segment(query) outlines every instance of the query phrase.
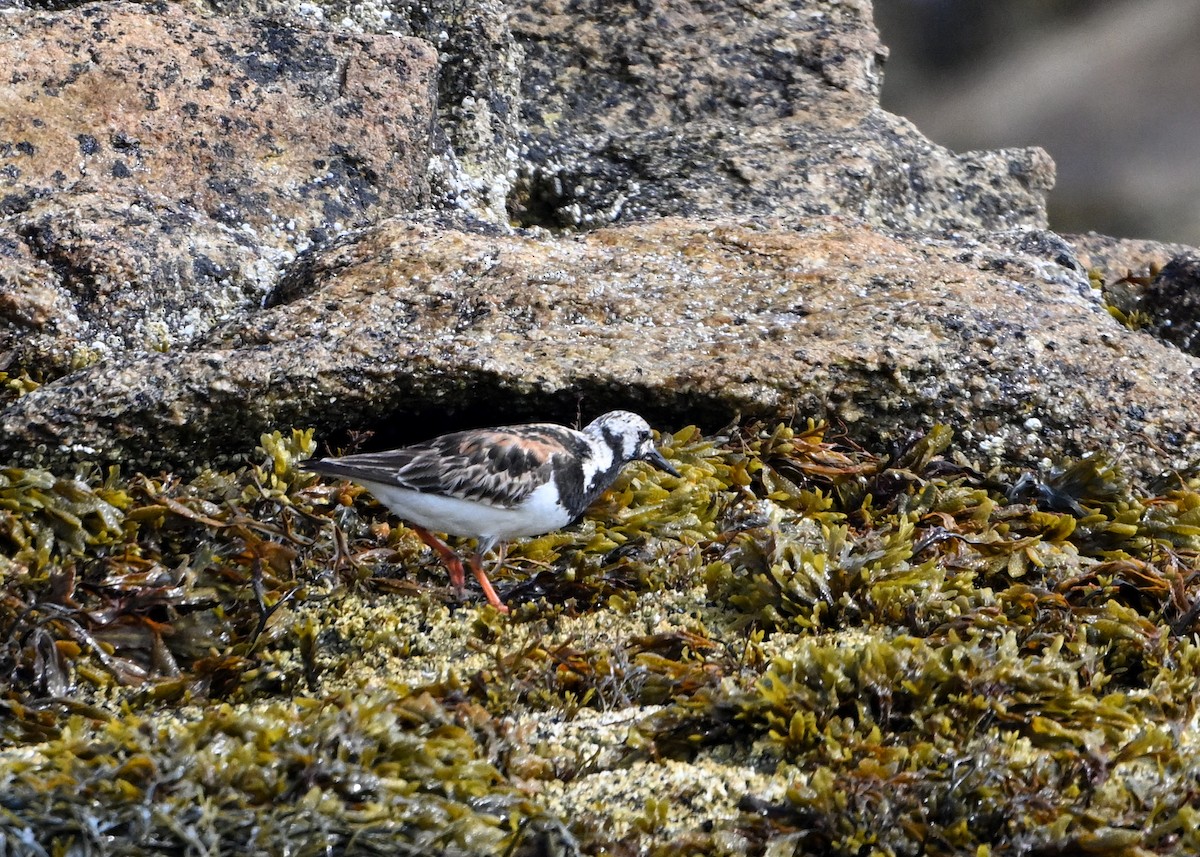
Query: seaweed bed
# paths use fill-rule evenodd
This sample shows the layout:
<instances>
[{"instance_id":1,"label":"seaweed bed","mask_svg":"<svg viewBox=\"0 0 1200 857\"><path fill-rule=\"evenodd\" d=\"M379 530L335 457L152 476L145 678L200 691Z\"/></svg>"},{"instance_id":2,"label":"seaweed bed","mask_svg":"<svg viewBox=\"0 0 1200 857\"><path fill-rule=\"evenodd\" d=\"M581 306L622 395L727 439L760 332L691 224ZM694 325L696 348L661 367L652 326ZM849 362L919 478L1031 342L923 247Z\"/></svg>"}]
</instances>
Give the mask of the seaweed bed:
<instances>
[{"instance_id":1,"label":"seaweed bed","mask_svg":"<svg viewBox=\"0 0 1200 857\"><path fill-rule=\"evenodd\" d=\"M1197 739L1200 482L1178 475L1139 494L1111 462L1091 457L1032 474L982 472L955 453L944 427L885 452L864 451L824 429L752 424L710 438L689 427L661 442L683 479L634 466L577 527L512 545L505 568L492 576L514 613L505 618L478 599L459 605L432 553L356 486L318 481L295 466L315 449L309 432L264 437L256 465L189 479L0 469L0 572L3 576L0 734L0 854L264 853L495 854L1144 854L1200 851L1200 754Z\"/></svg>"}]
</instances>

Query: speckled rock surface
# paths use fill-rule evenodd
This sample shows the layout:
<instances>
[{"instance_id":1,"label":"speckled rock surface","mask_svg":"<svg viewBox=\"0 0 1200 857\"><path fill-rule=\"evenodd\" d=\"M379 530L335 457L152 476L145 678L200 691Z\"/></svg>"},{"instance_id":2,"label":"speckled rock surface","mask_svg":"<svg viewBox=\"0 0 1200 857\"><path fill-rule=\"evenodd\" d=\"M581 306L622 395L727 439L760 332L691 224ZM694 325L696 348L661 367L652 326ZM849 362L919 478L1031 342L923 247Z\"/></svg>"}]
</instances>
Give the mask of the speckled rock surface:
<instances>
[{"instance_id":1,"label":"speckled rock surface","mask_svg":"<svg viewBox=\"0 0 1200 857\"><path fill-rule=\"evenodd\" d=\"M1117 238L1094 233L1063 235L1063 237L1074 249L1080 263L1085 269L1098 271L1104 282L1112 282L1128 275L1147 276L1153 268L1161 268L1176 256L1194 249L1182 244L1168 243L1150 240Z\"/></svg>"},{"instance_id":2,"label":"speckled rock surface","mask_svg":"<svg viewBox=\"0 0 1200 857\"><path fill-rule=\"evenodd\" d=\"M62 38L15 80L45 114L37 141L14 138L5 151L12 185L1 357L11 373L31 370L42 381L79 369L6 406L2 451L52 463L94 455L135 467L189 464L247 448L261 430L306 423L328 431L371 426L400 440L473 421L553 415L570 420L578 408L628 405L713 424L734 415L825 416L882 439L947 420L986 457L1015 463L1109 447L1119 437L1137 472L1193 465L1195 440L1187 415L1169 400L1193 389L1194 368L1108 319L1067 244L1038 228L1053 166L1037 150L949 155L876 106L883 51L865 5L773 1L750 10L658 0L627 16L600 4L473 5L221 6L289 14L288 23L239 24L176 7L84 6L60 13L13 13L9 46ZM329 240L357 218L408 207L425 195L425 161L433 147L433 42L442 46L438 113L450 158L433 158L442 204L554 226L589 226L677 212L690 218L600 231L590 238L517 236L435 215ZM124 55L165 43L195 46L169 70L150 62L121 89L99 91L101 77L121 72ZM100 185L76 215L57 217L58 193L34 204L31 194L83 188L55 165L71 161ZM144 217L105 196L151 182L176 194ZM91 39L109 39L90 66L58 74ZM282 258L311 238L320 249L284 273ZM174 221L192 209L191 248L174 242ZM11 132L33 107L13 102L1 116ZM242 133L215 145L205 133L240 123ZM295 24L299 14L345 29L331 33ZM391 26L429 40L358 34ZM306 181L277 171L295 164L313 171ZM170 125L171 115L195 119L199 132ZM259 298L270 288L277 306L258 312ZM237 223L247 238L216 228Z\"/></svg>"},{"instance_id":3,"label":"speckled rock surface","mask_svg":"<svg viewBox=\"0 0 1200 857\"><path fill-rule=\"evenodd\" d=\"M34 201L29 208L7 218L0 233L0 352L22 367L35 367L43 381L119 353L184 347L219 322L258 306L274 282L278 256L265 251L247 233L224 226L189 207L141 190L129 195L79 191Z\"/></svg>"},{"instance_id":4,"label":"speckled rock surface","mask_svg":"<svg viewBox=\"0 0 1200 857\"><path fill-rule=\"evenodd\" d=\"M8 12L0 32L0 64L8 70L0 117L0 202L6 212L23 210L34 198L71 189L85 177L129 194L141 189L165 192L233 228L251 228L260 242L287 247L300 238L317 240L331 231L424 201L434 98L435 52L422 40L319 31L262 22L250 23L197 15L173 4L100 3L58 12Z\"/></svg>"},{"instance_id":5,"label":"speckled rock surface","mask_svg":"<svg viewBox=\"0 0 1200 857\"><path fill-rule=\"evenodd\" d=\"M0 63L10 70L0 110L0 350L6 365L42 381L115 354L184 348L214 324L257 307L294 251L343 230L427 201L427 168L433 131L435 53L426 41L408 38L325 32L294 24L246 23L204 16L178 5L84 4L61 12L11 10L0 33Z\"/></svg>"},{"instance_id":6,"label":"speckled rock surface","mask_svg":"<svg viewBox=\"0 0 1200 857\"><path fill-rule=\"evenodd\" d=\"M888 438L946 421L985 459L1025 463L1122 445L1122 463L1137 474L1193 466L1200 457L1200 438L1188 407L1200 392L1200 375L1189 357L1118 324L1102 306L1067 246L1051 233L1012 233L1013 247L922 239L904 241L858 224L826 217L797 232L750 222L701 223L679 220L605 229L569 240L479 234L405 220L383 224L304 261L285 303L218 330L192 353L156 354L87 369L17 400L3 415L0 434L9 453L39 449L54 460L73 450L124 462L179 464L242 448L264 430L304 423L331 430L370 427L396 439L412 439L447 426L544 416L571 420L581 399L589 412L619 404L643 410L665 426L680 412L718 423L732 416L825 417L868 439Z\"/></svg>"},{"instance_id":7,"label":"speckled rock surface","mask_svg":"<svg viewBox=\"0 0 1200 857\"><path fill-rule=\"evenodd\" d=\"M342 31L397 34L424 39L438 50L438 119L436 152L429 164L429 181L434 204L444 209L460 209L499 224L508 223L508 201L522 157L519 150L521 86L525 73L525 53L510 25L510 4L500 0L334 0L298 3L293 0L202 0L202 5L231 18L270 18L276 20L300 20L316 26L333 26Z\"/></svg>"},{"instance_id":8,"label":"speckled rock surface","mask_svg":"<svg viewBox=\"0 0 1200 857\"><path fill-rule=\"evenodd\" d=\"M229 1L209 4L220 15L204 16L197 6L80 4L58 12L14 11L0 43L15 71L0 117L0 165L5 175L0 247L0 353L12 370L45 381L112 355L188 348L214 324L251 313L295 249L328 241L351 225L432 200L444 211L464 209L492 221L586 228L665 214L706 217L765 215L792 225L831 211L904 232L1041 226L1054 165L1038 150L953 154L930 144L908 123L877 108L883 49L865 4L827 4L777 0L749 10L662 0L618 15L603 4L404 3L310 4ZM187 240L177 240L180 222L189 222ZM92 226L72 230L84 211Z\"/></svg>"},{"instance_id":9,"label":"speckled rock surface","mask_svg":"<svg viewBox=\"0 0 1200 857\"><path fill-rule=\"evenodd\" d=\"M877 107L885 51L875 30L868 3L809 3L781 0L752 4L700 4L683 0L656 0L618 11L603 2L518 4L512 10L512 25L525 56L522 83L521 173L508 207L521 223L573 228L666 215L711 216L752 213L797 220L824 213L852 215L869 223L904 230L987 229L1045 225L1044 194L1053 185L1054 163L1037 149L954 154L930 143L913 125Z\"/></svg>"},{"instance_id":10,"label":"speckled rock surface","mask_svg":"<svg viewBox=\"0 0 1200 857\"><path fill-rule=\"evenodd\" d=\"M933 144L910 123L878 108L885 49L874 26L870 3L774 0L752 4L706 4L685 0L663 0L615 6L606 2L455 2L451 0L329 0L298 5L288 0L209 0L226 14L307 17L369 32L396 31L429 39L440 52L439 119L448 144L431 166L438 205L463 209L495 222L575 229L666 215L714 217L730 214L759 214L799 220L819 213L847 214L901 230L1045 227L1045 196L1054 181L1054 164L1039 148L956 154Z\"/></svg>"}]
</instances>

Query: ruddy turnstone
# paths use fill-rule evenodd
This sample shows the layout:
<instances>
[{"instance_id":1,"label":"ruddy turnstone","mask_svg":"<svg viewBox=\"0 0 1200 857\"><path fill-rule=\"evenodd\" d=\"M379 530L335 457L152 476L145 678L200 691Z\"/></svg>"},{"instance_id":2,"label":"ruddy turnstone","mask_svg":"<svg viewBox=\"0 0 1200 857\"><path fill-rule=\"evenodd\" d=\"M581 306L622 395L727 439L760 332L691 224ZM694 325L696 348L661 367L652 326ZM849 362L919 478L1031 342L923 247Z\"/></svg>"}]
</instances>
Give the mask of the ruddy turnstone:
<instances>
[{"instance_id":1,"label":"ruddy turnstone","mask_svg":"<svg viewBox=\"0 0 1200 857\"><path fill-rule=\"evenodd\" d=\"M461 558L433 532L476 538L478 546L468 561L490 604L502 612L509 611L496 594L482 566L482 556L509 539L547 533L573 523L615 479L625 464L642 459L675 476L680 475L654 446L650 427L642 417L627 411L614 411L604 414L579 431L555 424L531 424L456 432L400 449L306 462L303 467L319 474L345 477L367 488L378 500L411 525L423 541L439 554L460 594L466 580Z\"/></svg>"}]
</instances>

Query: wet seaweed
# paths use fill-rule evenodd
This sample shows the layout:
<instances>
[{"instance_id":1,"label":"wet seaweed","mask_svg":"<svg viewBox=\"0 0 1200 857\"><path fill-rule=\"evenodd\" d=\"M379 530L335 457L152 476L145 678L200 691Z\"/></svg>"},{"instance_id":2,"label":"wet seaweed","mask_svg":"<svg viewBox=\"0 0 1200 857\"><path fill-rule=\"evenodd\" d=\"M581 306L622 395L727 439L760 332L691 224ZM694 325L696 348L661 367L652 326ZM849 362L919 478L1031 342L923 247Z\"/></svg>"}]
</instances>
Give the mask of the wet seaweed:
<instances>
[{"instance_id":1,"label":"wet seaweed","mask_svg":"<svg viewBox=\"0 0 1200 857\"><path fill-rule=\"evenodd\" d=\"M39 746L38 755L0 769L5 812L0 819L0 837L5 843L40 842L48 854L69 847L77 853L128 853L134 849L214 853L279 852L285 843L295 843L295 853L494 854L513 842L520 820L538 815L488 761L469 709L448 710L427 696L384 692L360 701L348 695L274 703L251 713L218 706L192 722L161 722L130 714L96 728L87 728L79 717L69 720L58 737Z\"/></svg>"},{"instance_id":2,"label":"wet seaweed","mask_svg":"<svg viewBox=\"0 0 1200 857\"><path fill-rule=\"evenodd\" d=\"M1178 475L1157 494L1138 493L1114 461L1097 455L1027 473L986 472L957 453L944 426L873 452L813 424L732 426L715 438L687 427L660 444L684 478L631 467L576 527L514 544L494 578L513 615L460 605L434 555L357 486L318 480L295 466L315 448L309 432L268 435L245 468L190 477L0 469L0 626L5 630L0 656L0 842L12 853L251 850L392 853L912 854L1177 853L1198 849L1200 759L1193 734L1200 688L1200 495L1194 475ZM689 791L662 780L624 814L599 799L557 804L547 798L641 765L696 764L716 758L757 771L779 789L735 788L722 815L685 821ZM603 747L561 741L546 729L615 716L625 727ZM435 659L446 617L464 618L458 661ZM364 606L405 608L412 628L350 619ZM394 679L388 666L420 659L440 665L433 676Z\"/></svg>"}]
</instances>

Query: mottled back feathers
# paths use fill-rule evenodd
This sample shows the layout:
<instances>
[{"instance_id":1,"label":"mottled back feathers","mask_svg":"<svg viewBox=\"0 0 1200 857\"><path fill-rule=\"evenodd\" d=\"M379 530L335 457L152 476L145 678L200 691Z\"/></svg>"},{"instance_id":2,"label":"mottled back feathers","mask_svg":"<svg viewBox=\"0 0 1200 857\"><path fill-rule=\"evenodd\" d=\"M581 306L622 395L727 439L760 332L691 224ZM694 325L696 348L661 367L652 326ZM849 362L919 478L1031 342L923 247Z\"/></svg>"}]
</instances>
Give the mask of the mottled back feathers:
<instances>
[{"instance_id":1,"label":"mottled back feathers","mask_svg":"<svg viewBox=\"0 0 1200 857\"><path fill-rule=\"evenodd\" d=\"M590 456L591 450L585 438L578 432L553 424L531 424L519 426L451 433L422 443L390 451L355 455L309 463L307 468L315 472L399 487L507 508L518 506L537 488L552 479L566 467L582 475L582 459Z\"/></svg>"},{"instance_id":2,"label":"mottled back feathers","mask_svg":"<svg viewBox=\"0 0 1200 857\"><path fill-rule=\"evenodd\" d=\"M361 454L307 463L306 468L318 473L342 476L370 486L397 488L425 495L477 503L495 509L521 509L528 501L535 506L526 512L526 526L536 529L538 520L557 521L576 518L612 483L624 465L639 459L679 476L654 446L651 428L640 416L623 410L603 414L579 432L561 425L541 423L457 432L411 446L384 452ZM536 502L530 499L543 485L552 492L554 512L544 511L545 491ZM393 499L394 512L415 511L414 499Z\"/></svg>"}]
</instances>

